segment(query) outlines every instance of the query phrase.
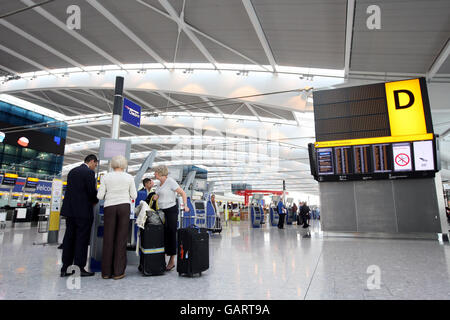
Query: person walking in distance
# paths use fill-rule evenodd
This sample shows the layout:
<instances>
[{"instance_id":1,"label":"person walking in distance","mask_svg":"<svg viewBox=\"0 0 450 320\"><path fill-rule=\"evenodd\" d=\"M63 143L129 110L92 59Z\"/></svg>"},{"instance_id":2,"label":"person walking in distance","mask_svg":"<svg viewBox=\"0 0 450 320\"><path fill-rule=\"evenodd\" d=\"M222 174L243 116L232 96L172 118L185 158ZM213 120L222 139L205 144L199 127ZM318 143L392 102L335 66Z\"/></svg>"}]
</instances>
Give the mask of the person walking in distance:
<instances>
[{"instance_id":1,"label":"person walking in distance","mask_svg":"<svg viewBox=\"0 0 450 320\"><path fill-rule=\"evenodd\" d=\"M280 199L278 203L277 209L279 216L279 220L278 227L279 229L283 229L284 227L284 222L287 211L286 208L281 199Z\"/></svg>"},{"instance_id":2,"label":"person walking in distance","mask_svg":"<svg viewBox=\"0 0 450 320\"><path fill-rule=\"evenodd\" d=\"M309 221L310 217L309 216L310 212L310 208L307 205L306 200L302 205L300 209L300 214L302 218L303 222L303 228L305 228L309 227Z\"/></svg>"},{"instance_id":3,"label":"person walking in distance","mask_svg":"<svg viewBox=\"0 0 450 320\"><path fill-rule=\"evenodd\" d=\"M91 229L94 217L94 205L98 202L95 175L95 170L98 164L98 160L96 156L91 154L86 157L83 164L70 170L67 177L67 187L61 210L61 215L66 217L66 229L63 244L61 278L72 274L67 272L67 268L73 264L79 267L81 276L93 276L94 272L89 272L84 269L87 262L87 255L91 232Z\"/></svg>"}]
</instances>

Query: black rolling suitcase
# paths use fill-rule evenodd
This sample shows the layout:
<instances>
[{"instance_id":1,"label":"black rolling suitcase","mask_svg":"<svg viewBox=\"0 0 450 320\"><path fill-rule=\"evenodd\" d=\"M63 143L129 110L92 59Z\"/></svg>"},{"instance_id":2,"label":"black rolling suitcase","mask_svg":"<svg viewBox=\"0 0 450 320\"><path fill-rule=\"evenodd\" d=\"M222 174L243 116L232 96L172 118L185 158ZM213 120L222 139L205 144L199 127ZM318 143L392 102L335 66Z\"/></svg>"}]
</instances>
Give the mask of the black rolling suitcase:
<instances>
[{"instance_id":1,"label":"black rolling suitcase","mask_svg":"<svg viewBox=\"0 0 450 320\"><path fill-rule=\"evenodd\" d=\"M164 241L164 224L160 217L156 215L151 218L147 218L145 225L145 229L140 231L140 262L139 269L145 276L158 275L164 274L166 267ZM156 225L155 221L158 221Z\"/></svg>"},{"instance_id":2,"label":"black rolling suitcase","mask_svg":"<svg viewBox=\"0 0 450 320\"><path fill-rule=\"evenodd\" d=\"M177 263L177 271L180 276L184 274L191 276L198 273L201 277L201 273L209 268L209 234L207 233L207 229L193 226L186 228L178 229Z\"/></svg>"}]
</instances>

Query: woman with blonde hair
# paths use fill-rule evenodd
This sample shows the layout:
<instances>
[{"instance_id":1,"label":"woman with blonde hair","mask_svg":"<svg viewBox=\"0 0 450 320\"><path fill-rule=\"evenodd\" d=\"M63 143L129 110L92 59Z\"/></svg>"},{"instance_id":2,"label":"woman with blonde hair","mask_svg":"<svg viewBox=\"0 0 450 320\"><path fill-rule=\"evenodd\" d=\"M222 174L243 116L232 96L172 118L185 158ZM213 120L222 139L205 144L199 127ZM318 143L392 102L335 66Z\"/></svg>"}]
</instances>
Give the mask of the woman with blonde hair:
<instances>
[{"instance_id":1,"label":"woman with blonde hair","mask_svg":"<svg viewBox=\"0 0 450 320\"><path fill-rule=\"evenodd\" d=\"M166 221L164 233L165 241L164 240L165 248L165 253L170 257L165 271L171 271L175 266L175 260L177 245L176 240L178 213L178 208L176 198L176 194L181 195L183 200L185 213L190 211L187 205L187 197L184 191L173 178L168 177L168 168L163 165L155 168L155 179L159 180L160 184L156 189L156 194L153 198L154 200L158 200L158 207L164 211Z\"/></svg>"},{"instance_id":2,"label":"woman with blonde hair","mask_svg":"<svg viewBox=\"0 0 450 320\"><path fill-rule=\"evenodd\" d=\"M137 193L133 177L125 171L127 167L127 161L124 156L119 155L112 158L111 165L113 171L106 174L103 178L97 195L98 199L105 200L104 205L104 230L102 260L102 278L107 279L112 277L116 280L124 278L127 261L126 252L130 214L131 210L130 203L131 199L136 199Z\"/></svg>"}]
</instances>

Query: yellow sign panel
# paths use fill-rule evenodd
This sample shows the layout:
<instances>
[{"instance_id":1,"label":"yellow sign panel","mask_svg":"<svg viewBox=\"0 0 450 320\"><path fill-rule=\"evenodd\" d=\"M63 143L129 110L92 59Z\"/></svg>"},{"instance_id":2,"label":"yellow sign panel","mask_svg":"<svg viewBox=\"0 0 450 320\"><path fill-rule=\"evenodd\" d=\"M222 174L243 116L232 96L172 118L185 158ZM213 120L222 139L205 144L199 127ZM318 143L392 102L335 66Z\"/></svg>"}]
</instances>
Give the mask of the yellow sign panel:
<instances>
[{"instance_id":1,"label":"yellow sign panel","mask_svg":"<svg viewBox=\"0 0 450 320\"><path fill-rule=\"evenodd\" d=\"M52 186L52 193L50 207L51 208L49 220L49 231L58 231L60 227L60 212L62 192L62 187L63 183L62 180L58 179L53 179Z\"/></svg>"},{"instance_id":2,"label":"yellow sign panel","mask_svg":"<svg viewBox=\"0 0 450 320\"><path fill-rule=\"evenodd\" d=\"M391 135L380 137L351 139L324 141L314 143L316 148L325 147L346 146L368 144L387 143L426 140L433 140L433 133L428 133L426 122L423 99L421 88L420 79L412 79L385 83L386 102L388 110L388 115Z\"/></svg>"},{"instance_id":3,"label":"yellow sign panel","mask_svg":"<svg viewBox=\"0 0 450 320\"><path fill-rule=\"evenodd\" d=\"M17 174L5 173L5 177L10 178L18 178L18 175Z\"/></svg>"},{"instance_id":4,"label":"yellow sign panel","mask_svg":"<svg viewBox=\"0 0 450 320\"><path fill-rule=\"evenodd\" d=\"M426 124L423 105L422 94L419 79L414 79L412 80L408 80L385 83L386 99L388 108L391 136L412 136L416 135L427 134Z\"/></svg>"},{"instance_id":5,"label":"yellow sign panel","mask_svg":"<svg viewBox=\"0 0 450 320\"><path fill-rule=\"evenodd\" d=\"M51 231L56 231L60 229L60 212L58 211L52 211L50 212L49 221L49 226L48 230Z\"/></svg>"}]
</instances>

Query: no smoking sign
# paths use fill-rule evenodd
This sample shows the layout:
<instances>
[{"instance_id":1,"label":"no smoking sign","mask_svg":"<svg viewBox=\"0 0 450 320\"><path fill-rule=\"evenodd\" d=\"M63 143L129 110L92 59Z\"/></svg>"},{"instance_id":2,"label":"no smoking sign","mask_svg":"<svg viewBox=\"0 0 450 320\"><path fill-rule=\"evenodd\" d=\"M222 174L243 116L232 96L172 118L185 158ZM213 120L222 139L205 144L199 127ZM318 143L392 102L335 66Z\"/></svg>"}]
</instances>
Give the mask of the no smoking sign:
<instances>
[{"instance_id":1,"label":"no smoking sign","mask_svg":"<svg viewBox=\"0 0 450 320\"><path fill-rule=\"evenodd\" d=\"M397 165L401 166L405 166L409 164L410 160L409 156L408 155L404 153L400 153L395 157L395 161Z\"/></svg>"},{"instance_id":2,"label":"no smoking sign","mask_svg":"<svg viewBox=\"0 0 450 320\"><path fill-rule=\"evenodd\" d=\"M410 171L412 170L411 159L411 147L409 143L400 143L396 144L393 144L393 149L394 167L394 171Z\"/></svg>"}]
</instances>

